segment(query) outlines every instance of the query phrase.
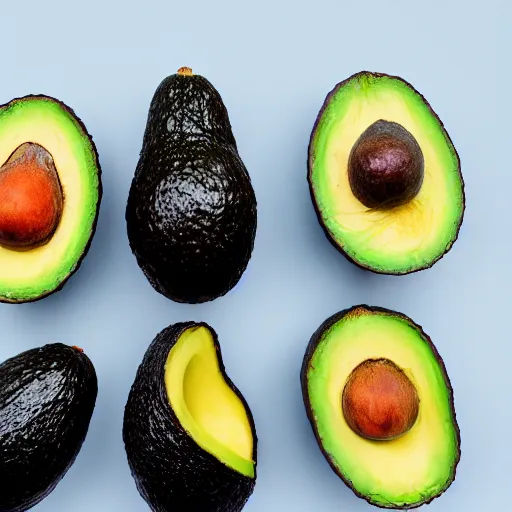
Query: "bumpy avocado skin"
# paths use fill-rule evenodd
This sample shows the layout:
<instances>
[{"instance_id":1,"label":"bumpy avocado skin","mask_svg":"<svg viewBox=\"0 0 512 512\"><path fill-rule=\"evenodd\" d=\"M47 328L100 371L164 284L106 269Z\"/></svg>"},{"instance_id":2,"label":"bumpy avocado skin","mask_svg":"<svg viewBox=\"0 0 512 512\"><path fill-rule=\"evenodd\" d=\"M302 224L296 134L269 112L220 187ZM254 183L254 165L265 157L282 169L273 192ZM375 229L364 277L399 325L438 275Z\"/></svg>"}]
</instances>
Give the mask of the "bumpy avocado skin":
<instances>
[{"instance_id":1,"label":"bumpy avocado skin","mask_svg":"<svg viewBox=\"0 0 512 512\"><path fill-rule=\"evenodd\" d=\"M432 502L436 498L440 496L448 489L455 479L457 466L460 460L461 452L460 447L461 443L460 430L456 418L453 391L444 363L430 337L426 334L421 326L405 315L399 312L384 308L364 304L351 307L334 314L325 320L313 334L306 349L301 368L300 379L303 400L307 416L312 428L319 447L332 469L358 497L379 508L390 509L413 509ZM309 398L307 377L313 355L323 335L328 329L353 311L360 309L365 309L370 312L381 313L398 317L404 320L420 332L426 343L428 343L442 371L445 383L450 393L450 405L454 423L454 427L457 438L457 449L456 458L451 476L442 492L434 496L426 497L424 501L415 504L402 507L392 504L386 507L374 502L371 497L358 492L351 483L338 469L328 453L324 450L321 437L319 435L315 419Z\"/></svg>"},{"instance_id":2,"label":"bumpy avocado skin","mask_svg":"<svg viewBox=\"0 0 512 512\"><path fill-rule=\"evenodd\" d=\"M0 366L0 512L22 512L36 505L52 492L76 459L86 436L95 405L97 394L97 377L92 363L84 353L67 345L57 343L24 352L4 362Z\"/></svg>"},{"instance_id":3,"label":"bumpy avocado skin","mask_svg":"<svg viewBox=\"0 0 512 512\"><path fill-rule=\"evenodd\" d=\"M238 153L227 111L220 95L208 80L198 75L186 76L175 74L164 79L155 92L150 108L140 157L131 186L126 211L127 231L130 245L139 265L153 287L163 295L177 302L198 303L209 301L225 294L236 285L246 268L252 253L257 225L256 199L249 175Z\"/></svg>"},{"instance_id":4,"label":"bumpy avocado skin","mask_svg":"<svg viewBox=\"0 0 512 512\"><path fill-rule=\"evenodd\" d=\"M362 71L352 75L346 79L338 83L327 95L315 121L310 137L308 148L308 168L307 179L311 198L317 217L317 219L323 230L326 237L333 246L349 261L364 270L368 270L374 273L380 274L403 275L417 272L430 268L448 253L457 239L462 225L466 206L465 183L460 168L460 158L450 137L441 120L432 108L426 98L408 82L400 77L383 73L378 73L366 71ZM445 137L451 145L458 162L459 176L462 192L462 212L458 223L456 232L453 238L447 246L445 251L438 258L434 259L427 265L409 271L405 273L401 272L384 272L363 264L353 258L345 252L342 245L331 234L324 223L321 212L318 206L315 195L312 177L312 170L314 155L314 140L316 131L324 113L329 105L331 100L339 90L360 75L371 75L377 77L388 77L402 82L420 96L434 118L435 117L443 128Z\"/></svg>"},{"instance_id":5,"label":"bumpy avocado skin","mask_svg":"<svg viewBox=\"0 0 512 512\"><path fill-rule=\"evenodd\" d=\"M97 225L103 193L103 189L101 177L102 173L97 149L92 137L87 130L82 120L76 114L73 109L61 101L51 96L40 94L35 95L31 94L22 97L16 98L7 103L0 105L0 110L7 109L16 103L34 100L43 99L56 103L64 110L68 112L74 119L83 132L84 136L89 139L92 149L92 157L95 163L98 178L97 195L98 196L95 213L88 241L74 267L60 283L56 288L40 295L33 299L27 300L7 298L0 295L0 303L18 304L22 303L35 302L45 298L61 290L67 282L79 269L91 246L95 233Z\"/></svg>"},{"instance_id":6,"label":"bumpy avocado skin","mask_svg":"<svg viewBox=\"0 0 512 512\"><path fill-rule=\"evenodd\" d=\"M138 490L153 512L185 511L217 512L240 512L254 490L256 479L257 440L254 421L249 406L240 392L225 373L218 337L214 330L207 323L183 322L169 326L158 334L148 349L138 370L127 402L124 415L123 436L129 465ZM196 443L182 426L171 408L164 382L165 365L169 352L185 330L195 326L208 328L212 334L217 353L220 370L225 381L244 405L253 435L253 459L255 463L255 478L247 477L226 466Z\"/></svg>"}]
</instances>

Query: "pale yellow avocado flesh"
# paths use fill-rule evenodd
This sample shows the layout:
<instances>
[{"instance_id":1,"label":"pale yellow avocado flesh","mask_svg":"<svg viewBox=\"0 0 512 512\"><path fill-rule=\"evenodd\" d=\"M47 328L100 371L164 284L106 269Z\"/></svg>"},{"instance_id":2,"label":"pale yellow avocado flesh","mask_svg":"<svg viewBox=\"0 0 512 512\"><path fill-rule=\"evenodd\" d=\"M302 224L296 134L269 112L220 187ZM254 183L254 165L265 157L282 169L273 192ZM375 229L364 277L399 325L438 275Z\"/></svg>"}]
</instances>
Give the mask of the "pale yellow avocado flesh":
<instances>
[{"instance_id":1,"label":"pale yellow avocado flesh","mask_svg":"<svg viewBox=\"0 0 512 512\"><path fill-rule=\"evenodd\" d=\"M62 104L50 98L42 97L26 97L12 102L0 109L0 165L6 162L14 151L23 144L29 142L39 144L51 154L59 177L64 199L62 217L54 234L45 245L26 251L17 251L0 246L0 298L5 301L23 301L32 300L45 295L56 289L74 270L89 242L96 217L99 198L99 175L95 149L79 122Z\"/></svg>"},{"instance_id":2,"label":"pale yellow avocado flesh","mask_svg":"<svg viewBox=\"0 0 512 512\"><path fill-rule=\"evenodd\" d=\"M216 348L211 332L203 326L189 328L183 332L169 353L165 367L165 384L170 404L182 426L200 447L213 455L224 464L248 477L254 477L253 436L251 427L244 404L226 382L220 369Z\"/></svg>"},{"instance_id":3,"label":"pale yellow avocado flesh","mask_svg":"<svg viewBox=\"0 0 512 512\"><path fill-rule=\"evenodd\" d=\"M307 377L307 390L318 436L327 455L340 474L361 495L376 505L392 508L417 505L434 498L448 487L452 480L459 455L459 438L452 403L451 388L445 378L443 369L432 348L417 328L400 316L357 308L333 324L323 333L310 361ZM365 360L387 358L403 369L417 390L420 401L418 418L410 431L398 439L387 441L373 441L362 438L351 429L345 420L341 405L342 391L353 369Z\"/></svg>"},{"instance_id":4,"label":"pale yellow avocado flesh","mask_svg":"<svg viewBox=\"0 0 512 512\"><path fill-rule=\"evenodd\" d=\"M360 73L340 86L326 102L326 107L320 116L312 138L310 152L310 180L318 210L327 231L348 256L361 265L378 272L401 274L427 267L441 257L451 246L456 238L462 219L464 204L463 184L458 156L442 124L419 93L400 79L384 75ZM369 210L352 193L348 178L348 161L351 150L360 135L377 120L393 121L401 125L415 137L424 155L424 181L418 194L410 203L388 210Z\"/></svg>"}]
</instances>

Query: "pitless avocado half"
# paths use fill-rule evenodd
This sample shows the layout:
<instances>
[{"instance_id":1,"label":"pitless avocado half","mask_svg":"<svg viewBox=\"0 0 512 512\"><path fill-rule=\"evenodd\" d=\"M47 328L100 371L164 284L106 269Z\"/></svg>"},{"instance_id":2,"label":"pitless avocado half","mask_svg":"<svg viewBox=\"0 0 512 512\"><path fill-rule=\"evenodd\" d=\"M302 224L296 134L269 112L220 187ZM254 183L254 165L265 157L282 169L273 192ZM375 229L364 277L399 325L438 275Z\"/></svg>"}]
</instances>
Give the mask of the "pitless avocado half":
<instances>
[{"instance_id":1,"label":"pitless avocado half","mask_svg":"<svg viewBox=\"0 0 512 512\"><path fill-rule=\"evenodd\" d=\"M225 373L216 332L205 323L184 322L172 325L160 332L149 347L139 368L126 405L124 417L123 436L129 465L139 492L154 512L190 510L209 512L240 512L254 490L256 478L257 437L253 420L249 407L241 394Z\"/></svg>"},{"instance_id":2,"label":"pitless avocado half","mask_svg":"<svg viewBox=\"0 0 512 512\"><path fill-rule=\"evenodd\" d=\"M99 163L96 148L84 125L69 107L54 98L39 95L18 98L0 107L0 301L17 303L38 300L60 289L71 275L76 271L87 252L94 233L102 194Z\"/></svg>"},{"instance_id":3,"label":"pitless avocado half","mask_svg":"<svg viewBox=\"0 0 512 512\"><path fill-rule=\"evenodd\" d=\"M54 343L26 351L0 364L0 511L5 512L23 512L35 506L52 492L74 462L86 437L96 401L98 387L96 373L93 365L82 349L59 343Z\"/></svg>"},{"instance_id":4,"label":"pitless avocado half","mask_svg":"<svg viewBox=\"0 0 512 512\"><path fill-rule=\"evenodd\" d=\"M301 372L301 383L305 407L319 445L332 468L357 495L372 504L382 508L409 509L428 503L443 493L453 482L460 455L460 436L455 413L452 389L443 361L429 338L421 328L405 315L386 309L361 305L340 312L327 319L312 336L305 355Z\"/></svg>"},{"instance_id":5,"label":"pitless avocado half","mask_svg":"<svg viewBox=\"0 0 512 512\"><path fill-rule=\"evenodd\" d=\"M442 123L424 98L408 83L401 78L378 73L360 72L337 85L327 96L313 128L308 151L308 183L319 221L333 245L349 259L365 269L384 274L405 274L430 267L450 249L457 237L463 219L465 200L459 157Z\"/></svg>"}]
</instances>

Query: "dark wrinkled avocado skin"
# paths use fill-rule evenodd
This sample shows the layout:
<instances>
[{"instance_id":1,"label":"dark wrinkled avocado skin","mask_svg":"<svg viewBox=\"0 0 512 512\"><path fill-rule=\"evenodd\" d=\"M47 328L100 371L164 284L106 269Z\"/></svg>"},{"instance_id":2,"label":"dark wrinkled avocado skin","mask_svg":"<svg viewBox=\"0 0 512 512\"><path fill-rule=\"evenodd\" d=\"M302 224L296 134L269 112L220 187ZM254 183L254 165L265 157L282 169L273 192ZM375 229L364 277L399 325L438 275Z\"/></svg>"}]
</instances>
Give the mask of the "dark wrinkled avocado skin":
<instances>
[{"instance_id":1,"label":"dark wrinkled avocado skin","mask_svg":"<svg viewBox=\"0 0 512 512\"><path fill-rule=\"evenodd\" d=\"M414 509L431 502L436 498L440 496L448 489L455 479L457 466L460 460L461 452L460 448L461 444L460 430L457 421L452 386L443 360L430 338L424 331L422 327L404 314L396 311L376 306L361 304L340 311L332 315L324 321L312 335L305 352L300 374L300 382L305 410L319 447L332 469L354 493L358 497L363 499L375 507L386 509ZM424 341L429 345L441 369L450 398L450 404L457 440L457 455L451 475L442 491L438 494L429 498L425 497L424 501L415 504L402 507L391 503L386 507L372 501L372 496L362 494L355 489L351 481L346 478L339 469L336 462L328 452L324 450L323 441L318 431L317 421L311 407L308 390L308 374L314 354L325 333L334 325L348 315L359 309L364 309L370 312L395 316L404 320L419 332Z\"/></svg>"},{"instance_id":2,"label":"dark wrinkled avocado skin","mask_svg":"<svg viewBox=\"0 0 512 512\"><path fill-rule=\"evenodd\" d=\"M123 436L129 465L139 491L153 512L237 512L241 511L254 489L256 478L249 478L224 465L212 455L199 447L182 426L171 408L164 382L164 368L169 352L183 332L191 326L205 326L212 332L217 352L220 369L225 380L244 405L250 422L254 441L253 455L256 463L257 441L254 423L249 407L240 392L231 381L225 372L217 336L214 330L205 323L185 322L172 325L160 332L149 347L139 368L126 405L124 417Z\"/></svg>"},{"instance_id":3,"label":"dark wrinkled avocado skin","mask_svg":"<svg viewBox=\"0 0 512 512\"><path fill-rule=\"evenodd\" d=\"M86 355L67 345L57 343L26 351L0 364L0 512L22 512L34 506L51 493L76 459L87 433L97 397L97 380L94 367Z\"/></svg>"},{"instance_id":4,"label":"dark wrinkled avocado skin","mask_svg":"<svg viewBox=\"0 0 512 512\"><path fill-rule=\"evenodd\" d=\"M130 245L139 265L154 288L163 295L177 302L198 303L209 301L225 294L236 285L246 268L252 253L257 225L256 199L249 175L238 153L227 111L219 94L210 82L202 76L183 76L176 74L163 80L155 93L151 104L139 160L131 186L126 211L127 231Z\"/></svg>"}]
</instances>

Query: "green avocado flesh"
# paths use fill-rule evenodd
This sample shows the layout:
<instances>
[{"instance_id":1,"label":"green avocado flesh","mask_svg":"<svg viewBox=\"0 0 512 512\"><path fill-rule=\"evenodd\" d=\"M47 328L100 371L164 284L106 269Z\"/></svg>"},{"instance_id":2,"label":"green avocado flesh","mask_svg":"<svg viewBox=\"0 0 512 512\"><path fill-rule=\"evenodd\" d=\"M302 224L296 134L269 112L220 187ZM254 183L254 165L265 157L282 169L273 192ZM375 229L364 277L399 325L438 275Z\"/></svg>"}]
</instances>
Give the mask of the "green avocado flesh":
<instances>
[{"instance_id":1,"label":"green avocado flesh","mask_svg":"<svg viewBox=\"0 0 512 512\"><path fill-rule=\"evenodd\" d=\"M169 353L165 369L165 382L170 404L183 427L202 448L233 469L252 479L255 475L253 456L253 436L245 407L231 387L226 382L220 368L216 349L211 331L203 326L199 327L195 326L185 331L180 337Z\"/></svg>"},{"instance_id":2,"label":"green avocado flesh","mask_svg":"<svg viewBox=\"0 0 512 512\"><path fill-rule=\"evenodd\" d=\"M303 367L303 388L308 414L323 452L338 475L360 496L375 505L386 508L413 508L428 502L446 490L453 480L460 453L460 438L453 405L452 390L442 361L426 334L408 318L396 312L363 306L358 306L331 317L313 337ZM418 417L410 430L399 438L385 441L368 440L355 433L346 422L341 405L341 395L350 373L363 361L382 358L390 360L403 370L415 387L419 397Z\"/></svg>"},{"instance_id":3,"label":"green avocado flesh","mask_svg":"<svg viewBox=\"0 0 512 512\"><path fill-rule=\"evenodd\" d=\"M348 258L363 267L379 273L404 274L429 267L444 255L456 240L463 216L464 206L464 189L458 156L443 125L424 98L409 84L398 77L366 72L361 72L341 83L327 96L312 134L309 150L309 184L319 219L329 238ZM424 179L418 194L407 203L389 209L367 208L353 194L349 181L348 164L351 150L362 133L379 120L397 123L413 135L421 150L424 160Z\"/></svg>"},{"instance_id":4,"label":"green avocado flesh","mask_svg":"<svg viewBox=\"0 0 512 512\"><path fill-rule=\"evenodd\" d=\"M78 267L87 250L94 231L101 195L100 171L94 143L73 111L57 100L44 96L28 96L14 100L0 108L0 165L4 164L19 146L28 142L40 145L51 155L62 188L63 206L61 218L54 233L44 245L23 251L0 247L0 300L6 302L26 302L41 298L57 290Z\"/></svg>"}]
</instances>

